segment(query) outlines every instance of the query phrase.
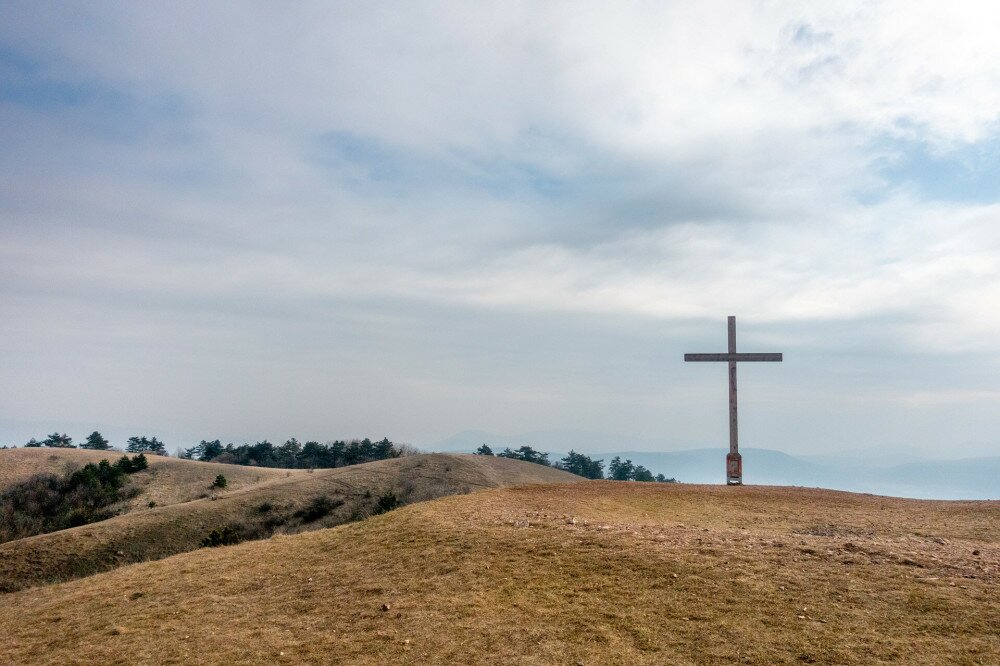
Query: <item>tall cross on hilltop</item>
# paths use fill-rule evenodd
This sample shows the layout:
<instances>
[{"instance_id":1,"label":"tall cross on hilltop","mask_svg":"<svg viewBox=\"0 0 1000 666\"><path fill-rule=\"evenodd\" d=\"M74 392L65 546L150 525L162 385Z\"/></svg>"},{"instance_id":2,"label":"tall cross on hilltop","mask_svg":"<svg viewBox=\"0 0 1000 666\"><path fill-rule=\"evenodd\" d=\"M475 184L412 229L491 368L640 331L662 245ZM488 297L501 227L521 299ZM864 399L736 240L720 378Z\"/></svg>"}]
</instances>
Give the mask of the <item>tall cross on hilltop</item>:
<instances>
[{"instance_id":1,"label":"tall cross on hilltop","mask_svg":"<svg viewBox=\"0 0 1000 666\"><path fill-rule=\"evenodd\" d=\"M729 374L729 413L730 449L726 459L727 485L742 485L742 459L738 449L737 394L737 362L781 362L783 358L782 353L736 353L736 329L735 316L728 316L728 353L689 353L684 355L684 361L689 362L728 362Z\"/></svg>"}]
</instances>

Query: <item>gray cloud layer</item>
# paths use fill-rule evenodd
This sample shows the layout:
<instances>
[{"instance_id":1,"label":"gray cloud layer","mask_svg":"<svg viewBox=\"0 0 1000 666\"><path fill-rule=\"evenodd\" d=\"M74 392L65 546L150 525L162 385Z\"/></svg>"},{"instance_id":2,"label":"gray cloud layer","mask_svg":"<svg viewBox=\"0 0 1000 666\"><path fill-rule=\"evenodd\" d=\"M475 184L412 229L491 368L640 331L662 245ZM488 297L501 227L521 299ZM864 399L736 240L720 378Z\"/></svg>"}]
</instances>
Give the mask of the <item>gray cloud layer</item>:
<instances>
[{"instance_id":1,"label":"gray cloud layer","mask_svg":"<svg viewBox=\"0 0 1000 666\"><path fill-rule=\"evenodd\" d=\"M7 3L0 11L0 349L0 418L125 424L223 437L328 437L381 432L403 440L429 441L469 427L503 432L582 428L702 444L724 440L723 375L680 362L682 352L722 350L725 314L740 316L742 346L787 352L785 365L745 371L746 436L755 444L797 452L890 445L976 456L994 450L990 416L1000 404L996 375L1000 321L998 143L1000 139L1000 13L990 4L931 6L887 2L836 5L751 3L505 4L492 8L457 3L184 5Z\"/></svg>"}]
</instances>

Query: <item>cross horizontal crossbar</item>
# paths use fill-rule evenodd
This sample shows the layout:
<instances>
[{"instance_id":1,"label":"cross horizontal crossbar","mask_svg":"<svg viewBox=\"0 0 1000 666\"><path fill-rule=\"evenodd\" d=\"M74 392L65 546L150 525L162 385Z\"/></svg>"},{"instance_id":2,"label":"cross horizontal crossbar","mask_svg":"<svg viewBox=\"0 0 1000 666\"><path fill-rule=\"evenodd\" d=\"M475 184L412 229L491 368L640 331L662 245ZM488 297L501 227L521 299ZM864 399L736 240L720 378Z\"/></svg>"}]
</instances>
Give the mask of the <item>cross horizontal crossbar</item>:
<instances>
[{"instance_id":1,"label":"cross horizontal crossbar","mask_svg":"<svg viewBox=\"0 0 1000 666\"><path fill-rule=\"evenodd\" d=\"M742 362L780 362L784 359L782 353L688 353L684 355L684 360L690 362L701 362L705 361L720 362L727 362L731 361Z\"/></svg>"}]
</instances>

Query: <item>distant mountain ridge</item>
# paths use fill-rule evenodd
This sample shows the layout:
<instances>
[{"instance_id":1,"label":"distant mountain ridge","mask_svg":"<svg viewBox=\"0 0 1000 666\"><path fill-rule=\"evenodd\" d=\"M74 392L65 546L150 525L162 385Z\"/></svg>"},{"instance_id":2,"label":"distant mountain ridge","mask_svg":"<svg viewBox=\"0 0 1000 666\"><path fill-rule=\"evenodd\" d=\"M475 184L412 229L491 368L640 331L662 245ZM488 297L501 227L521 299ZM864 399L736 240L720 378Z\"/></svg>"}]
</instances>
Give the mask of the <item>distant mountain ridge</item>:
<instances>
[{"instance_id":1,"label":"distant mountain ridge","mask_svg":"<svg viewBox=\"0 0 1000 666\"><path fill-rule=\"evenodd\" d=\"M824 456L796 456L769 449L741 448L744 459L744 479L747 484L803 486L923 499L964 499L973 500L1000 499L1000 456L947 460L928 460L913 456L904 457L903 462L891 463L899 458L878 453L869 458ZM725 448L694 448L663 452L668 443L651 440L569 431L537 432L507 437L498 436L484 431L473 430L462 432L425 448L437 451L474 451L482 442L496 448L530 445L539 450L549 452L552 461L562 458L570 449L584 452L594 458L608 461L615 455L682 482L715 484L723 482ZM595 448L595 444L603 441L606 448L610 443L641 443L638 447L624 446L618 451ZM661 450L648 450L658 445Z\"/></svg>"}]
</instances>

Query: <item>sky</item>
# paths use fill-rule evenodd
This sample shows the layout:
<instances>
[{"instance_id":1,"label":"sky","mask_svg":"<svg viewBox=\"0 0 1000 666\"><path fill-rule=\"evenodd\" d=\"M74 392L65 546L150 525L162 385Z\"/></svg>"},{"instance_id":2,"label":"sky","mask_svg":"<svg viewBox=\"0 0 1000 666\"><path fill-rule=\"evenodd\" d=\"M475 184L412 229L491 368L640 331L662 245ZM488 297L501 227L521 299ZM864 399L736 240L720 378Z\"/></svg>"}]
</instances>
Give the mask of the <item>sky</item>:
<instances>
[{"instance_id":1,"label":"sky","mask_svg":"<svg viewBox=\"0 0 1000 666\"><path fill-rule=\"evenodd\" d=\"M784 362L740 366L741 444L801 455L863 450L940 457L996 456L1000 389L1000 5L992 2L546 2L42 3L0 2L0 428L10 438L53 426L80 439L96 426L183 440L278 441L372 436L425 445L470 428L502 433L579 430L617 435L658 440L665 449L727 444L725 365L683 363L684 352L724 352L727 314L737 316L740 351L784 352Z\"/></svg>"}]
</instances>

